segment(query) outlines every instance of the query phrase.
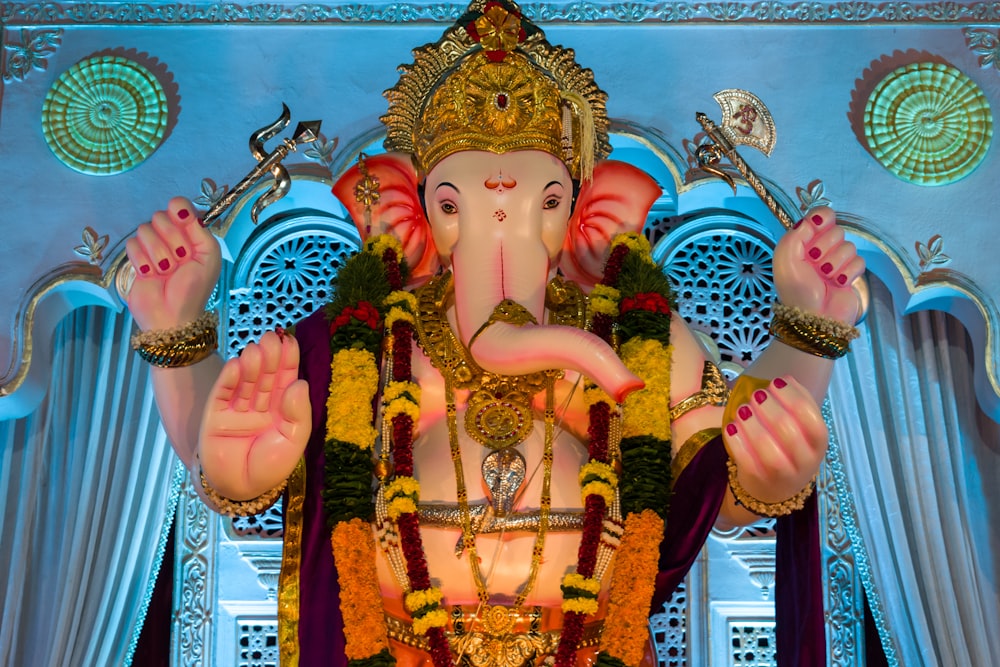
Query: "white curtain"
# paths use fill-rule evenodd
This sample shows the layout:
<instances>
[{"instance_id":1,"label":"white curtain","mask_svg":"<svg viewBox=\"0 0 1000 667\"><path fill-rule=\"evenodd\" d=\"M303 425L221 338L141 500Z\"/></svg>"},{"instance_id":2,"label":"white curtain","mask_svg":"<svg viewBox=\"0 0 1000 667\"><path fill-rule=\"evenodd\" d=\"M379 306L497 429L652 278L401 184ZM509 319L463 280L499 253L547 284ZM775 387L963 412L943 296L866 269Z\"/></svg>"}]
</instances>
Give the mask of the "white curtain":
<instances>
[{"instance_id":1,"label":"white curtain","mask_svg":"<svg viewBox=\"0 0 1000 667\"><path fill-rule=\"evenodd\" d=\"M160 424L148 380L148 370L127 344L132 324L130 316L95 307L75 310L60 323L52 351L35 349L35 354L53 354L52 380L44 400L29 417L0 423L0 590L0 665L32 667L98 667L128 664L161 558L179 487L178 466Z\"/></svg>"},{"instance_id":2,"label":"white curtain","mask_svg":"<svg viewBox=\"0 0 1000 667\"><path fill-rule=\"evenodd\" d=\"M848 360L837 365L830 395L836 429L875 589L875 615L892 638L887 654L904 666L982 667L1000 665L1000 571L1000 426L982 413L974 395L972 373L975 362L968 337L960 322L945 313L926 311L902 317L895 312L889 291L874 279L872 309Z\"/></svg>"}]
</instances>

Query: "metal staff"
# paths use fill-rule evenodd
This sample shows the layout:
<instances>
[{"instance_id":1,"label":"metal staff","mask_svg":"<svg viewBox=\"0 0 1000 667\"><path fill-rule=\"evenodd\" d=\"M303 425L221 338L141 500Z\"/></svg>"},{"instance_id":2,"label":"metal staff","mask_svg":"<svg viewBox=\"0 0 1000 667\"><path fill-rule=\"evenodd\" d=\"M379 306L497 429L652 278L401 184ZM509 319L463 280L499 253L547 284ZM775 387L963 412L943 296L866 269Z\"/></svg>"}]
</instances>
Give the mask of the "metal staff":
<instances>
[{"instance_id":1,"label":"metal staff","mask_svg":"<svg viewBox=\"0 0 1000 667\"><path fill-rule=\"evenodd\" d=\"M250 150L259 163L233 188L225 193L223 197L213 204L203 219L203 226L208 227L214 224L227 208L268 172L273 175L274 181L270 188L255 201L251 209L251 219L256 225L260 213L264 208L285 196L291 187L291 178L281 162L291 152L295 151L298 145L315 141L319 135L321 121L307 121L298 123L291 139L286 138L270 153L265 153L264 142L270 139L287 126L290 121L290 111L283 102L282 112L278 119L271 124L261 128L252 134L249 140Z\"/></svg>"},{"instance_id":2,"label":"metal staff","mask_svg":"<svg viewBox=\"0 0 1000 667\"><path fill-rule=\"evenodd\" d=\"M712 143L700 145L695 154L701 169L725 180L736 194L736 186L731 176L719 167L722 157L727 158L785 229L791 229L795 222L792 215L782 207L753 170L749 167L736 150L738 145L747 145L756 148L769 157L776 142L776 130L773 118L764 103L754 94L740 89L725 89L712 96L722 108L723 118L721 125L717 125L703 112L696 113L696 118ZM858 323L867 313L870 297L868 285L862 275L852 285L860 300Z\"/></svg>"}]
</instances>

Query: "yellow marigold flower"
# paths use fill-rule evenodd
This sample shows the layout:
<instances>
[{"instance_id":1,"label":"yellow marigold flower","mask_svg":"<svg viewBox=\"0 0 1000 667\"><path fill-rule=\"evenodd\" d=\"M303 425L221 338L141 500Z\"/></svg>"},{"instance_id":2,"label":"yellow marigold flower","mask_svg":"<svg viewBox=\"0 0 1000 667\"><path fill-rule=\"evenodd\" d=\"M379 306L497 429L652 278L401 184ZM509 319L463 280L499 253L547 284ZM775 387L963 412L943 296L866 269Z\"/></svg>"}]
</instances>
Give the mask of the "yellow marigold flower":
<instances>
[{"instance_id":1,"label":"yellow marigold flower","mask_svg":"<svg viewBox=\"0 0 1000 667\"><path fill-rule=\"evenodd\" d=\"M387 503L386 510L387 516L391 519L395 520L405 514L410 514L416 512L418 508L413 499L408 497L402 497L393 499Z\"/></svg>"},{"instance_id":2,"label":"yellow marigold flower","mask_svg":"<svg viewBox=\"0 0 1000 667\"><path fill-rule=\"evenodd\" d=\"M398 321L405 321L415 325L415 319L414 315L398 307L392 307L386 315L385 317L384 326L387 329L391 329L393 324Z\"/></svg>"},{"instance_id":3,"label":"yellow marigold flower","mask_svg":"<svg viewBox=\"0 0 1000 667\"><path fill-rule=\"evenodd\" d=\"M410 401L403 398L397 398L384 407L383 419L390 420L398 414L408 414L416 425L420 417L420 412L419 407Z\"/></svg>"},{"instance_id":4,"label":"yellow marigold flower","mask_svg":"<svg viewBox=\"0 0 1000 667\"><path fill-rule=\"evenodd\" d=\"M448 619L448 615L446 611L442 609L438 609L413 620L413 631L419 635L424 635L431 627L444 627L447 623Z\"/></svg>"},{"instance_id":5,"label":"yellow marigold flower","mask_svg":"<svg viewBox=\"0 0 1000 667\"><path fill-rule=\"evenodd\" d=\"M589 307L592 313L602 313L613 317L617 317L619 313L620 292L615 288L605 285L597 284L589 295Z\"/></svg>"},{"instance_id":6,"label":"yellow marigold flower","mask_svg":"<svg viewBox=\"0 0 1000 667\"><path fill-rule=\"evenodd\" d=\"M413 496L418 497L420 492L420 484L415 478L407 476L399 476L387 485L385 491L386 498L392 498L402 496Z\"/></svg>"},{"instance_id":7,"label":"yellow marigold flower","mask_svg":"<svg viewBox=\"0 0 1000 667\"><path fill-rule=\"evenodd\" d=\"M419 404L420 398L420 386L413 382L407 381L403 382L397 381L392 381L387 384L383 393L383 401L387 403L401 396L408 395L412 397L414 402Z\"/></svg>"},{"instance_id":8,"label":"yellow marigold flower","mask_svg":"<svg viewBox=\"0 0 1000 667\"><path fill-rule=\"evenodd\" d=\"M394 235L388 234L381 234L369 238L365 243L365 251L381 258L387 249L392 249L396 251L397 258L403 259L403 248L401 243Z\"/></svg>"},{"instance_id":9,"label":"yellow marigold flower","mask_svg":"<svg viewBox=\"0 0 1000 667\"><path fill-rule=\"evenodd\" d=\"M394 290L384 299L384 304L388 306L399 306L412 312L417 312L417 300L414 294L404 290Z\"/></svg>"},{"instance_id":10,"label":"yellow marigold flower","mask_svg":"<svg viewBox=\"0 0 1000 667\"><path fill-rule=\"evenodd\" d=\"M606 402L609 406L613 406L617 403L603 390L596 386L591 386L585 389L584 395L585 402L588 407L601 402Z\"/></svg>"},{"instance_id":11,"label":"yellow marigold flower","mask_svg":"<svg viewBox=\"0 0 1000 667\"><path fill-rule=\"evenodd\" d=\"M334 357L327 406L327 417L326 432L327 438L351 443L362 448L372 448L377 434L372 425L371 402L377 390L379 378L374 356L366 350L347 349L338 351Z\"/></svg>"},{"instance_id":12,"label":"yellow marigold flower","mask_svg":"<svg viewBox=\"0 0 1000 667\"><path fill-rule=\"evenodd\" d=\"M588 615L596 614L599 608L598 600L583 598L564 599L561 606L564 613L573 612Z\"/></svg>"},{"instance_id":13,"label":"yellow marigold flower","mask_svg":"<svg viewBox=\"0 0 1000 667\"><path fill-rule=\"evenodd\" d=\"M564 576L562 585L587 591L596 595L600 592L601 585L599 581L592 577L585 577L578 573L573 572Z\"/></svg>"},{"instance_id":14,"label":"yellow marigold flower","mask_svg":"<svg viewBox=\"0 0 1000 667\"><path fill-rule=\"evenodd\" d=\"M628 368L645 382L644 389L634 392L627 397L623 410L624 424L623 436L649 435L668 442L671 438L669 412L671 348L664 346L658 341L637 337L628 341L621 349L622 360Z\"/></svg>"},{"instance_id":15,"label":"yellow marigold flower","mask_svg":"<svg viewBox=\"0 0 1000 667\"><path fill-rule=\"evenodd\" d=\"M596 476L611 486L616 486L618 481L617 475L611 465L600 461L589 461L581 466L578 477L581 484L583 484L585 479L589 476Z\"/></svg>"},{"instance_id":16,"label":"yellow marigold flower","mask_svg":"<svg viewBox=\"0 0 1000 667\"><path fill-rule=\"evenodd\" d=\"M340 585L340 604L344 620L345 650L349 659L357 659L369 657L388 647L388 643L376 567L376 550L370 524L357 518L336 524L331 535L331 543L333 554L338 570Z\"/></svg>"},{"instance_id":17,"label":"yellow marigold flower","mask_svg":"<svg viewBox=\"0 0 1000 667\"><path fill-rule=\"evenodd\" d=\"M651 246L647 238L641 234L633 233L624 233L614 237L611 247L612 251L619 245L626 245L634 252L640 253L649 263L653 263L651 255Z\"/></svg>"},{"instance_id":18,"label":"yellow marigold flower","mask_svg":"<svg viewBox=\"0 0 1000 667\"><path fill-rule=\"evenodd\" d=\"M581 487L581 496L585 503L587 496L594 494L599 495L603 497L607 505L611 505L614 501L616 496L614 488L605 482L599 481L592 481Z\"/></svg>"},{"instance_id":19,"label":"yellow marigold flower","mask_svg":"<svg viewBox=\"0 0 1000 667\"><path fill-rule=\"evenodd\" d=\"M414 612L428 606L440 604L443 599L443 594L440 588L433 587L422 590L415 590L411 591L405 595L404 602L406 609L411 612Z\"/></svg>"}]
</instances>

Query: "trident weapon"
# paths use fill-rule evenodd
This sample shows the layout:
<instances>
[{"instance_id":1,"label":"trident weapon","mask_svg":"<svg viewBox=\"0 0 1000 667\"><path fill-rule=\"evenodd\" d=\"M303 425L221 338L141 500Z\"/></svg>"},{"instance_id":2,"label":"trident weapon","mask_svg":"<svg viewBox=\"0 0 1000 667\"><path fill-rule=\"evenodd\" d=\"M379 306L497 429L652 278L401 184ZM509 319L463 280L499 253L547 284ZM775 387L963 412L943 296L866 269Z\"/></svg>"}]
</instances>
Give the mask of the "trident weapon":
<instances>
[{"instance_id":1,"label":"trident weapon","mask_svg":"<svg viewBox=\"0 0 1000 667\"><path fill-rule=\"evenodd\" d=\"M285 196L290 189L291 179L286 169L281 163L289 153L295 151L298 145L315 141L319 135L321 121L307 121L297 123L292 139L286 138L270 153L265 153L264 143L275 136L290 123L290 111L283 102L281 116L271 124L261 128L251 135L249 141L250 151L259 162L240 182L213 205L203 218L203 226L208 227L214 224L226 209L269 171L273 176L274 180L270 188L255 201L251 209L251 220L257 225L259 215L264 208Z\"/></svg>"},{"instance_id":2,"label":"trident weapon","mask_svg":"<svg viewBox=\"0 0 1000 667\"><path fill-rule=\"evenodd\" d=\"M754 171L750 168L736 150L737 146L746 145L756 148L769 157L776 142L776 130L773 118L764 103L753 93L739 89L727 89L717 92L713 97L722 108L723 118L721 125L716 125L705 113L697 112L696 117L711 142L699 146L694 154L702 170L721 178L729 184L735 195L736 186L731 176L719 167L723 157L727 158L785 229L791 229L794 224L793 216L778 202ZM852 285L860 300L858 323L866 316L870 299L869 286L862 275Z\"/></svg>"},{"instance_id":3,"label":"trident weapon","mask_svg":"<svg viewBox=\"0 0 1000 667\"><path fill-rule=\"evenodd\" d=\"M301 144L310 143L318 138L321 121L307 121L298 123L291 139L286 138L270 153L265 152L264 143L275 136L290 123L290 112L286 104L282 103L282 112L278 119L254 132L249 139L250 151L258 161L255 167L233 188L212 205L202 220L202 225L207 228L216 223L221 215L243 194L269 172L275 178L270 188L255 201L251 209L251 220L256 226L261 211L287 194L291 186L291 178L281 162ZM116 272L115 282L118 293L124 297L128 294L135 278L135 271L130 263L124 262Z\"/></svg>"}]
</instances>

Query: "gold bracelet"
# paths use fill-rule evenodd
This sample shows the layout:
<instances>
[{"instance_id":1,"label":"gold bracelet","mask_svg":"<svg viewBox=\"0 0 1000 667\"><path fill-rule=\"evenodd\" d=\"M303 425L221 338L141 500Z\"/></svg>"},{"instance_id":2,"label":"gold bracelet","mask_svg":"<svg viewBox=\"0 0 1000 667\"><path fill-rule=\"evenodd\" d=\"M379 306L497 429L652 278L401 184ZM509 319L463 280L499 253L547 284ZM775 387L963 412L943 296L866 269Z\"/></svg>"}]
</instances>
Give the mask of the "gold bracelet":
<instances>
[{"instance_id":1,"label":"gold bracelet","mask_svg":"<svg viewBox=\"0 0 1000 667\"><path fill-rule=\"evenodd\" d=\"M275 503L282 494L288 483L287 479L272 489L252 499L244 501L234 501L221 495L209 485L199 465L199 473L201 486L206 496L216 507L219 513L228 516L251 516L260 513Z\"/></svg>"},{"instance_id":2,"label":"gold bracelet","mask_svg":"<svg viewBox=\"0 0 1000 667\"><path fill-rule=\"evenodd\" d=\"M757 515L768 517L777 517L787 515L793 511L802 509L806 501L813 491L816 479L816 475L800 492L783 501L771 503L764 502L750 495L739 483L737 466L731 459L727 459L728 477L729 487L735 497L737 505L741 505Z\"/></svg>"},{"instance_id":3,"label":"gold bracelet","mask_svg":"<svg viewBox=\"0 0 1000 667\"><path fill-rule=\"evenodd\" d=\"M675 422L689 412L708 405L717 406L725 406L729 395L729 390L721 371L712 361L706 360L704 363L701 387L700 391L682 400L670 408L670 422Z\"/></svg>"},{"instance_id":4,"label":"gold bracelet","mask_svg":"<svg viewBox=\"0 0 1000 667\"><path fill-rule=\"evenodd\" d=\"M792 347L816 356L835 360L845 355L849 350L850 341L858 337L859 333L855 327L827 318L806 312L800 309L775 302L772 306L774 314L770 326L770 333L777 339Z\"/></svg>"},{"instance_id":5,"label":"gold bracelet","mask_svg":"<svg viewBox=\"0 0 1000 667\"><path fill-rule=\"evenodd\" d=\"M529 323L538 324L537 320L526 307L511 299L503 299L495 308L489 317L470 338L468 346L470 349L477 337L496 322L504 322L519 327Z\"/></svg>"},{"instance_id":6,"label":"gold bracelet","mask_svg":"<svg viewBox=\"0 0 1000 667\"><path fill-rule=\"evenodd\" d=\"M141 332L132 337L132 345L142 359L152 365L163 368L174 368L192 365L210 356L218 348L218 315L212 311L206 311L194 321L173 329Z\"/></svg>"}]
</instances>

